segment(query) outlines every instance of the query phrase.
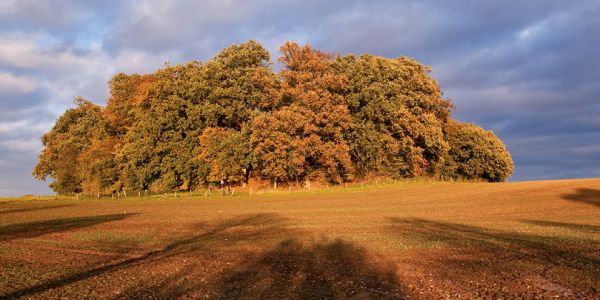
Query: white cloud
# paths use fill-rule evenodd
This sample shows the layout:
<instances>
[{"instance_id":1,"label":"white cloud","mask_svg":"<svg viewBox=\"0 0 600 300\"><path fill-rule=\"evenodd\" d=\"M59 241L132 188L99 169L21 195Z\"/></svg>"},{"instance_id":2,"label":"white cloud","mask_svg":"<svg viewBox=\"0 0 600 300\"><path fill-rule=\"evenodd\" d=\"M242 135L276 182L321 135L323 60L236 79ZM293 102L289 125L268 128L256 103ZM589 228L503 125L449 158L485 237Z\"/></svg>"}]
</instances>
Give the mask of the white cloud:
<instances>
[{"instance_id":1,"label":"white cloud","mask_svg":"<svg viewBox=\"0 0 600 300\"><path fill-rule=\"evenodd\" d=\"M80 70L94 63L94 58L102 54L98 52L88 52L77 53L69 49L62 49L57 45L43 45L39 41L44 40L45 36L40 34L17 35L13 34L2 33L0 36L0 64L18 68L34 70L53 70L54 72L63 71L63 72Z\"/></svg>"},{"instance_id":2,"label":"white cloud","mask_svg":"<svg viewBox=\"0 0 600 300\"><path fill-rule=\"evenodd\" d=\"M26 119L20 120L12 122L0 122L0 134L6 134L4 135L10 134L16 132L23 133L21 132L26 132L38 134L46 131L54 124L46 122L36 122L35 120Z\"/></svg>"},{"instance_id":3,"label":"white cloud","mask_svg":"<svg viewBox=\"0 0 600 300\"><path fill-rule=\"evenodd\" d=\"M39 153L42 147L42 145L39 138L31 137L33 138L21 139L6 139L0 141L0 147L7 150L19 152L25 152L33 154Z\"/></svg>"},{"instance_id":4,"label":"white cloud","mask_svg":"<svg viewBox=\"0 0 600 300\"><path fill-rule=\"evenodd\" d=\"M28 93L32 91L38 87L35 81L29 78L15 75L7 72L0 71L0 95L5 94L12 92L23 93Z\"/></svg>"}]
</instances>

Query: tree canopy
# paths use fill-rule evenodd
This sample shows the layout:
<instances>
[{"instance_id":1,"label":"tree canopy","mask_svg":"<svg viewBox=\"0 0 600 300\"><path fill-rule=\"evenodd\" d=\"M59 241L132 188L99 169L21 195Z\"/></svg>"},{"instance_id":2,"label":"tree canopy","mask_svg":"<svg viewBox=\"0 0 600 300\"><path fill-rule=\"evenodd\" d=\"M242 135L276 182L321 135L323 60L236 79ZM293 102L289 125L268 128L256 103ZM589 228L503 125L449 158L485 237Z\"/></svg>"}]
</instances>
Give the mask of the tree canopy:
<instances>
[{"instance_id":1,"label":"tree canopy","mask_svg":"<svg viewBox=\"0 0 600 300\"><path fill-rule=\"evenodd\" d=\"M59 118L53 128L42 137L43 148L33 172L36 178L54 180L49 186L59 193L109 193L122 190L192 190L213 182L241 184L252 178L282 182L305 180L339 183L370 175L400 178L418 176L503 181L512 174L513 162L503 143L496 135L472 124L460 123L451 119L452 103L443 97L437 82L429 76L430 69L409 57L387 58L371 55L331 55L306 45L289 42L281 46L280 71L275 72L268 52L254 40L224 49L207 62L194 61L176 65L168 65L150 74L117 74L109 82L111 95L103 108L79 97L75 101L76 107L68 110Z\"/></svg>"}]
</instances>

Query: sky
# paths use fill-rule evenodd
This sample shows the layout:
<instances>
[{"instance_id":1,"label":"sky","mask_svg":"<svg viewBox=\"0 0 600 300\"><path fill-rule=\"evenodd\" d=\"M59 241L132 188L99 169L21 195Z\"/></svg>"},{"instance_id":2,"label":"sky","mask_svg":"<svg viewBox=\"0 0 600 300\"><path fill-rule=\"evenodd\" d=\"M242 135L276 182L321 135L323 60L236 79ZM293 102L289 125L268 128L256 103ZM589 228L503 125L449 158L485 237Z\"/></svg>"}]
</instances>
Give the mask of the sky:
<instances>
[{"instance_id":1,"label":"sky","mask_svg":"<svg viewBox=\"0 0 600 300\"><path fill-rule=\"evenodd\" d=\"M272 60L276 61L279 47L286 41L293 40L334 54L367 53L389 57L410 56L431 67L431 76L437 80L446 98L451 99L456 107L452 115L461 121L472 122L496 133L505 143L515 162L515 171L510 181L600 177L600 16L600 1L557 1L549 0L503 1L484 0L412 1L286 1L264 0L151 1L3 0L0 4L0 195L51 194L48 183L35 180L31 174L42 146L39 137L50 129L59 115L72 106L75 96L82 96L99 104L105 104L108 97L108 81L115 73L148 73L170 63L209 59L224 47L254 39L270 51Z\"/></svg>"}]
</instances>

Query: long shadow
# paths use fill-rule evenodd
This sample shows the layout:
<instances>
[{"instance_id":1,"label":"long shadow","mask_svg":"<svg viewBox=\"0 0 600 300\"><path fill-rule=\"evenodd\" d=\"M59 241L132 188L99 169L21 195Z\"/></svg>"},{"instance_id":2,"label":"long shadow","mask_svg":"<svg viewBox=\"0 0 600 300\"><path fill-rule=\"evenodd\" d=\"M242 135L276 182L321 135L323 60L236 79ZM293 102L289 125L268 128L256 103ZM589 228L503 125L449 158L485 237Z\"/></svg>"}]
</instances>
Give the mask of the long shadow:
<instances>
[{"instance_id":1,"label":"long shadow","mask_svg":"<svg viewBox=\"0 0 600 300\"><path fill-rule=\"evenodd\" d=\"M9 209L1 210L0 208L0 215L6 214L17 213L42 210L53 209L54 209L66 207L73 206L75 205L52 205L52 206L32 207L13 209Z\"/></svg>"},{"instance_id":2,"label":"long shadow","mask_svg":"<svg viewBox=\"0 0 600 300\"><path fill-rule=\"evenodd\" d=\"M280 226L282 219L270 214L258 214L248 216L229 219L210 227L205 224L198 224L197 229L207 229L199 234L177 240L169 244L161 249L149 252L137 258L131 258L84 271L68 274L31 287L21 289L5 295L0 295L0 299L11 299L38 294L47 290L57 288L83 280L102 275L106 273L117 271L143 264L164 260L168 258L182 254L198 251L215 251L225 244L231 244L236 242L263 239L271 235L279 234L283 231Z\"/></svg>"},{"instance_id":3,"label":"long shadow","mask_svg":"<svg viewBox=\"0 0 600 300\"><path fill-rule=\"evenodd\" d=\"M554 284L555 293L570 291L581 297L598 297L600 290L600 243L588 240L579 242L559 237L533 235L523 233L490 229L467 225L412 218L389 218L393 224L390 229L396 234L420 240L445 244L446 255L431 258L424 264L440 277L452 277L455 282L471 282L475 279L484 282L488 279L489 289L492 284L505 285L513 285L513 293L532 290L526 284L519 286L518 278L539 277L549 285ZM511 297L515 294L494 294L493 297ZM483 283L478 289L484 289Z\"/></svg>"},{"instance_id":4,"label":"long shadow","mask_svg":"<svg viewBox=\"0 0 600 300\"><path fill-rule=\"evenodd\" d=\"M0 242L18 239L28 238L59 232L88 227L111 221L122 220L136 214L115 214L83 217L56 219L14 224L7 225L0 227Z\"/></svg>"},{"instance_id":5,"label":"long shadow","mask_svg":"<svg viewBox=\"0 0 600 300\"><path fill-rule=\"evenodd\" d=\"M322 242L305 245L295 240L288 240L281 243L274 249L265 253L254 259L226 271L215 279L216 291L216 299L247 299L251 298L270 299L345 299L353 297L364 299L394 299L405 298L404 289L400 284L392 264L385 265L370 261L366 251L362 248L351 243L339 240L328 242Z\"/></svg>"},{"instance_id":6,"label":"long shadow","mask_svg":"<svg viewBox=\"0 0 600 300\"><path fill-rule=\"evenodd\" d=\"M147 298L170 299L201 296L212 299L350 299L405 299L405 288L400 283L393 265L374 261L367 253L365 249L348 242L339 240L310 243L302 243L294 239L288 239L279 243L272 249L246 258L240 263L226 269L212 278L205 284L199 286L181 278L192 278L193 270L185 269L150 285L136 287L124 293L122 298Z\"/></svg>"},{"instance_id":7,"label":"long shadow","mask_svg":"<svg viewBox=\"0 0 600 300\"><path fill-rule=\"evenodd\" d=\"M600 225L583 224L573 223L559 222L543 220L521 220L521 222L533 225L541 226L546 227L555 227L562 228L579 231L584 232L596 233L600 233Z\"/></svg>"},{"instance_id":8,"label":"long shadow","mask_svg":"<svg viewBox=\"0 0 600 300\"><path fill-rule=\"evenodd\" d=\"M600 208L600 190L596 189L584 188L580 188L576 189L575 193L562 195L562 198L566 200L584 203L592 205Z\"/></svg>"},{"instance_id":9,"label":"long shadow","mask_svg":"<svg viewBox=\"0 0 600 300\"><path fill-rule=\"evenodd\" d=\"M149 272L141 276L135 276L127 289L116 297L125 299L142 299L146 298L165 299L205 297L216 299L260 298L265 299L331 299L350 298L393 299L404 298L403 291L392 264L380 263L378 259L370 256L364 249L353 244L338 240L313 243L302 243L291 237L296 231L289 227L286 219L274 214L255 214L234 217L214 224L199 224L193 227L198 233L178 239L162 248L135 258L129 258L84 271L68 274L37 285L21 289L0 297L6 300L26 296L31 297L49 290L63 287L84 280L107 275L120 271L136 274ZM263 245L265 241L273 241L275 246L268 247L266 251L247 251L238 253L235 246L244 244ZM160 271L174 263L182 266L174 271ZM211 264L211 258L216 261L210 267L197 269L199 265Z\"/></svg>"}]
</instances>

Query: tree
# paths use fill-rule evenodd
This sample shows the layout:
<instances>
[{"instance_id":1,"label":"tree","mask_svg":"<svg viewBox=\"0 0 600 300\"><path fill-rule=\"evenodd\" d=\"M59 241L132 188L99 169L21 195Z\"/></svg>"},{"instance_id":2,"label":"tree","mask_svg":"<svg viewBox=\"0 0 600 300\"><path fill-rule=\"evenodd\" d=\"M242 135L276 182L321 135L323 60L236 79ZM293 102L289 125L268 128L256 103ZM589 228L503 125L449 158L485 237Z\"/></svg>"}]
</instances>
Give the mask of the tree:
<instances>
[{"instance_id":1,"label":"tree","mask_svg":"<svg viewBox=\"0 0 600 300\"><path fill-rule=\"evenodd\" d=\"M351 125L351 119L341 91L346 87L345 77L334 73L330 66L330 55L313 49L307 45L302 47L295 43L288 42L281 47L282 56L279 60L284 66L280 73L281 85L277 99L278 110L257 119L254 123L252 140L257 162L262 175L273 180L287 180L295 178L313 177L333 182L341 182L354 171L348 152L349 148L344 138L344 134Z\"/></svg>"},{"instance_id":2,"label":"tree","mask_svg":"<svg viewBox=\"0 0 600 300\"><path fill-rule=\"evenodd\" d=\"M82 191L81 165L79 161L81 153L85 151L91 144L92 139L97 138L102 138L106 133L106 127L101 115L101 108L91 102L80 97L74 100L76 107L68 110L62 115L59 118L51 130L42 136L42 143L44 148L39 156L39 159L33 171L33 176L38 179L43 180L49 177L54 179L50 186L55 192L62 193L77 193Z\"/></svg>"},{"instance_id":3,"label":"tree","mask_svg":"<svg viewBox=\"0 0 600 300\"><path fill-rule=\"evenodd\" d=\"M210 166L210 172L208 175L208 180L218 182L223 181L228 184L234 183L247 182L252 159L248 142L248 130L244 130L240 132L234 129L216 128L206 128L200 137L200 151L199 158L205 163Z\"/></svg>"},{"instance_id":4,"label":"tree","mask_svg":"<svg viewBox=\"0 0 600 300\"><path fill-rule=\"evenodd\" d=\"M506 149L504 143L491 131L487 131L473 124L452 121L445 128L446 137L449 143L450 147L446 161L445 174L455 178L481 179L493 182L505 181L513 173L513 162L510 154Z\"/></svg>"},{"instance_id":5,"label":"tree","mask_svg":"<svg viewBox=\"0 0 600 300\"><path fill-rule=\"evenodd\" d=\"M81 188L83 192L95 193L98 194L111 193L119 190L120 186L119 179L119 171L115 157L115 148L119 141L113 137L106 137L102 139L95 137L90 140L90 145L81 153L78 161L80 165L79 172L81 183Z\"/></svg>"},{"instance_id":6,"label":"tree","mask_svg":"<svg viewBox=\"0 0 600 300\"><path fill-rule=\"evenodd\" d=\"M269 53L254 40L224 49L213 58L205 62L194 61L165 67L150 74L117 74L109 82L110 96L104 108L80 98L75 99L76 107L66 111L42 138L44 146L32 175L39 179L52 178L51 188L60 193L107 193L122 190L190 190L206 183L224 181L233 184L247 181L249 177L256 176L277 182L306 179L336 183L371 174L396 177L418 176L476 178L492 181L505 180L512 172L512 161L502 142L493 134L473 125L457 123L450 119L451 102L443 97L437 82L429 76L430 69L407 56L393 59L369 55L334 56L290 41L280 48L282 69L276 75L272 69Z\"/></svg>"},{"instance_id":7,"label":"tree","mask_svg":"<svg viewBox=\"0 0 600 300\"><path fill-rule=\"evenodd\" d=\"M344 94L354 125L348 136L350 152L360 174L373 173L390 174L396 176L437 175L448 147L443 135L442 127L450 115L451 103L443 98L437 82L428 76L429 69L413 59L403 57L392 59L369 55L361 55L358 59L354 55L338 56L331 66L337 73L346 76L349 85Z\"/></svg>"},{"instance_id":8,"label":"tree","mask_svg":"<svg viewBox=\"0 0 600 300\"><path fill-rule=\"evenodd\" d=\"M198 138L206 128L213 127L229 128L239 131L252 120L257 110L269 106L269 90L276 86L275 78L269 67L269 56L267 51L254 41L238 45L234 45L221 51L216 57L203 64L199 62L192 62L185 64L165 67L152 75L153 81L147 92L140 93L147 96L136 103L135 114L138 118L125 137L123 146L119 155L126 183L134 189L152 188L156 190L191 188L210 180L208 165L198 159L201 147Z\"/></svg>"},{"instance_id":9,"label":"tree","mask_svg":"<svg viewBox=\"0 0 600 300\"><path fill-rule=\"evenodd\" d=\"M154 77L152 74L144 75L133 74L129 75L123 73L119 73L112 78L109 82L110 92L110 96L107 102L107 105L103 112L103 114L112 131L113 135L122 136L127 133L128 129L136 123L135 108L143 99L148 98L148 93L154 81Z\"/></svg>"}]
</instances>

